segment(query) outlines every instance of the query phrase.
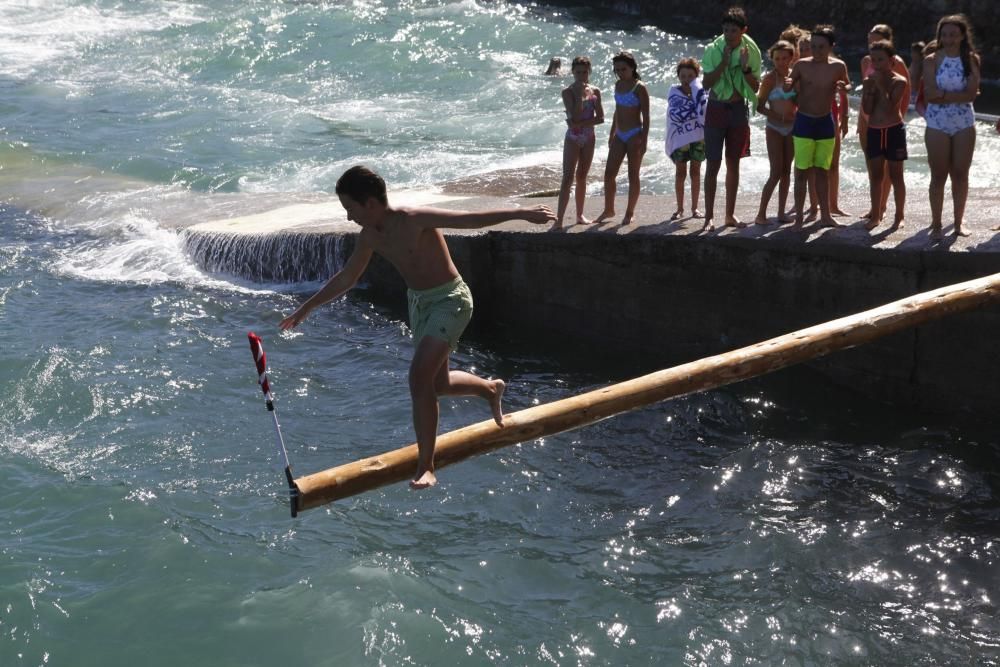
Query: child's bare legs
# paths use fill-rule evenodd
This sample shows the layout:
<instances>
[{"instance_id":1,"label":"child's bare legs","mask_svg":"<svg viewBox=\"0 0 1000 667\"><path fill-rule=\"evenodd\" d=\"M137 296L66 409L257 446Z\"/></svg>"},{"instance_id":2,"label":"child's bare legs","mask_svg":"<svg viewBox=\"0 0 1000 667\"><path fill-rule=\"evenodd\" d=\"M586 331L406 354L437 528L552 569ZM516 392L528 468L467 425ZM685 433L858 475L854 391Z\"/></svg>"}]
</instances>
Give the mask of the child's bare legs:
<instances>
[{"instance_id":1,"label":"child's bare legs","mask_svg":"<svg viewBox=\"0 0 1000 667\"><path fill-rule=\"evenodd\" d=\"M622 225L627 225L631 223L640 192L640 182L639 177L641 165L645 150L639 136L635 137L628 142L626 149L628 160L627 172L628 176L628 188L627 207L622 220Z\"/></svg>"},{"instance_id":2,"label":"child's bare legs","mask_svg":"<svg viewBox=\"0 0 1000 667\"><path fill-rule=\"evenodd\" d=\"M605 195L604 211L593 221L599 223L615 215L616 178L626 154L626 148L625 144L613 136L609 145L609 151L605 169L604 185Z\"/></svg>"},{"instance_id":3,"label":"child's bare legs","mask_svg":"<svg viewBox=\"0 0 1000 667\"><path fill-rule=\"evenodd\" d=\"M762 190L758 212L754 222L759 225L764 225L768 224L767 215L767 208L774 190L778 186L784 175L784 137L778 132L768 127L765 130L768 157L769 161L769 176ZM779 200L779 218L784 203ZM786 198L787 196L787 181L786 183Z\"/></svg>"},{"instance_id":4,"label":"child's bare legs","mask_svg":"<svg viewBox=\"0 0 1000 667\"><path fill-rule=\"evenodd\" d=\"M730 157L726 156L726 163L727 170L726 179L726 212L725 225L731 227L746 227L746 224L736 218L735 213L736 200L739 186L740 174L740 157Z\"/></svg>"},{"instance_id":5,"label":"child's bare legs","mask_svg":"<svg viewBox=\"0 0 1000 667\"><path fill-rule=\"evenodd\" d=\"M883 218L887 212L887 208L890 191L892 187L892 182L889 169L888 168L884 170L882 185L882 195L880 203L880 209Z\"/></svg>"},{"instance_id":6,"label":"child's bare legs","mask_svg":"<svg viewBox=\"0 0 1000 667\"><path fill-rule=\"evenodd\" d=\"M705 178L705 228L710 230L714 228L713 220L714 216L714 207L717 184L717 177L722 165L721 160L716 160L708 159Z\"/></svg>"},{"instance_id":7,"label":"child's bare legs","mask_svg":"<svg viewBox=\"0 0 1000 667\"><path fill-rule=\"evenodd\" d=\"M816 174L814 169L808 169L806 175L808 188L809 202L809 208L806 213L805 220L810 221L814 220L820 210L818 203L818 194L817 189Z\"/></svg>"},{"instance_id":8,"label":"child's bare legs","mask_svg":"<svg viewBox=\"0 0 1000 667\"><path fill-rule=\"evenodd\" d=\"M903 161L890 161L888 164L888 171L893 190L894 196L895 211L893 224L890 230L893 231L903 226L905 222L905 206L906 188L904 178L904 165Z\"/></svg>"},{"instance_id":9,"label":"child's bare legs","mask_svg":"<svg viewBox=\"0 0 1000 667\"><path fill-rule=\"evenodd\" d=\"M689 162L685 161L680 161L675 164L675 187L676 209L669 219L673 220L683 217L684 212L684 192Z\"/></svg>"},{"instance_id":10,"label":"child's bare legs","mask_svg":"<svg viewBox=\"0 0 1000 667\"><path fill-rule=\"evenodd\" d=\"M691 194L691 201L692 217L696 218L701 217L701 213L698 209L698 201L700 192L701 170L701 161L696 160L692 160L690 164Z\"/></svg>"},{"instance_id":11,"label":"child's bare legs","mask_svg":"<svg viewBox=\"0 0 1000 667\"><path fill-rule=\"evenodd\" d=\"M839 167L841 148L841 135L839 130L835 136L835 142L831 166L829 171L830 199L830 211L832 215L845 216L848 215L839 208L839 185L840 181L839 174Z\"/></svg>"},{"instance_id":12,"label":"child's bare legs","mask_svg":"<svg viewBox=\"0 0 1000 667\"><path fill-rule=\"evenodd\" d=\"M564 142L562 177L558 200L555 229L561 229L563 225L564 214L568 205L570 191L581 155L581 148L577 142L567 138Z\"/></svg>"},{"instance_id":13,"label":"child's bare legs","mask_svg":"<svg viewBox=\"0 0 1000 667\"><path fill-rule=\"evenodd\" d=\"M967 199L969 186L968 176L975 147L976 137L975 127L962 130L951 138L951 166L949 172L951 180L955 226L954 233L958 236L965 236L969 234L962 226Z\"/></svg>"},{"instance_id":14,"label":"child's bare legs","mask_svg":"<svg viewBox=\"0 0 1000 667\"><path fill-rule=\"evenodd\" d=\"M786 213L786 209L791 182L791 176L794 159L794 144L792 136L790 135L782 138L783 142L783 155L782 172L778 188L779 203L778 212L778 217L779 225L793 221Z\"/></svg>"},{"instance_id":15,"label":"child's bare legs","mask_svg":"<svg viewBox=\"0 0 1000 667\"><path fill-rule=\"evenodd\" d=\"M869 221L865 224L865 228L870 231L880 224L884 215L884 210L882 207L884 184L885 177L887 173L885 166L886 161L884 157L879 156L868 160L868 171L870 183L870 200L871 204Z\"/></svg>"},{"instance_id":16,"label":"child's bare legs","mask_svg":"<svg viewBox=\"0 0 1000 667\"><path fill-rule=\"evenodd\" d=\"M870 163L867 162L867 118L864 114L860 114L858 120L858 127L857 125L858 138L861 149L862 155L866 157L866 165ZM869 219L873 216L871 207L867 212L862 215L860 219ZM871 175L869 170L869 179L871 184Z\"/></svg>"},{"instance_id":17,"label":"child's bare legs","mask_svg":"<svg viewBox=\"0 0 1000 667\"><path fill-rule=\"evenodd\" d=\"M808 185L808 172L812 170L803 170L795 167L794 174L794 199L795 215L794 228L801 228L803 225L803 212Z\"/></svg>"},{"instance_id":18,"label":"child's bare legs","mask_svg":"<svg viewBox=\"0 0 1000 667\"><path fill-rule=\"evenodd\" d=\"M501 427L503 418L501 402L505 384L500 380L485 380L465 371L450 371L448 367L450 351L447 341L430 336L424 336L419 341L409 370L409 383L411 395L414 427L418 448L418 467L411 487L419 490L436 484L434 469L434 452L439 415L438 397L444 395L476 395L489 402L495 420Z\"/></svg>"},{"instance_id":19,"label":"child's bare legs","mask_svg":"<svg viewBox=\"0 0 1000 667\"><path fill-rule=\"evenodd\" d=\"M929 187L929 200L932 218L930 236L936 240L942 238L942 213L945 184L947 180L951 166L952 156L951 137L942 131L928 128L925 132L925 142L927 149L927 157L931 175Z\"/></svg>"},{"instance_id":20,"label":"child's bare legs","mask_svg":"<svg viewBox=\"0 0 1000 667\"><path fill-rule=\"evenodd\" d=\"M575 194L576 216L576 222L579 224L588 224L590 221L583 215L586 197L587 180L595 151L596 142L591 140L588 144L581 148L576 173Z\"/></svg>"},{"instance_id":21,"label":"child's bare legs","mask_svg":"<svg viewBox=\"0 0 1000 667\"><path fill-rule=\"evenodd\" d=\"M814 172L815 178L816 188L820 211L820 219L819 223L821 227L841 227L840 223L835 220L830 214L829 193L829 179L827 170L819 167L814 167L809 171Z\"/></svg>"}]
</instances>

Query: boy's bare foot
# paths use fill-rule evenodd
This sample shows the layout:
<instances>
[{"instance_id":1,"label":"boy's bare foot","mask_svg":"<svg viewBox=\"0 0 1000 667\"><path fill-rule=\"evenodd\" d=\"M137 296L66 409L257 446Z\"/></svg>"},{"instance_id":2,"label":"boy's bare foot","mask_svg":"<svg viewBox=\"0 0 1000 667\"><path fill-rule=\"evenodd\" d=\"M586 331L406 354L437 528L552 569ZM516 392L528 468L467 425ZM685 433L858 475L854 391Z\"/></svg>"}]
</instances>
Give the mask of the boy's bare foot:
<instances>
[{"instance_id":1,"label":"boy's bare foot","mask_svg":"<svg viewBox=\"0 0 1000 667\"><path fill-rule=\"evenodd\" d=\"M609 210L605 210L596 218L592 221L596 224L602 223L604 221L615 216L615 211L613 210L607 211Z\"/></svg>"},{"instance_id":2,"label":"boy's bare foot","mask_svg":"<svg viewBox=\"0 0 1000 667\"><path fill-rule=\"evenodd\" d=\"M747 224L734 217L727 216L725 222L725 226L729 227L738 228L746 228Z\"/></svg>"},{"instance_id":3,"label":"boy's bare foot","mask_svg":"<svg viewBox=\"0 0 1000 667\"><path fill-rule=\"evenodd\" d=\"M672 221L678 219L684 215L684 213L683 209L679 208L678 207L671 215L669 219Z\"/></svg>"},{"instance_id":4,"label":"boy's bare foot","mask_svg":"<svg viewBox=\"0 0 1000 667\"><path fill-rule=\"evenodd\" d=\"M410 489L418 490L428 488L436 485L437 480L435 474L431 471L425 471L409 483Z\"/></svg>"},{"instance_id":5,"label":"boy's bare foot","mask_svg":"<svg viewBox=\"0 0 1000 667\"><path fill-rule=\"evenodd\" d=\"M627 211L623 217L621 225L624 226L631 224L634 213Z\"/></svg>"},{"instance_id":6,"label":"boy's bare foot","mask_svg":"<svg viewBox=\"0 0 1000 667\"><path fill-rule=\"evenodd\" d=\"M822 218L819 222L819 227L842 227L843 225L831 217Z\"/></svg>"},{"instance_id":7,"label":"boy's bare foot","mask_svg":"<svg viewBox=\"0 0 1000 667\"><path fill-rule=\"evenodd\" d=\"M702 229L708 231L715 231L715 226L711 217L705 217Z\"/></svg>"},{"instance_id":8,"label":"boy's bare foot","mask_svg":"<svg viewBox=\"0 0 1000 667\"><path fill-rule=\"evenodd\" d=\"M893 223L889 230L891 232L896 231L896 230L905 226L905 218L896 218Z\"/></svg>"},{"instance_id":9,"label":"boy's bare foot","mask_svg":"<svg viewBox=\"0 0 1000 667\"><path fill-rule=\"evenodd\" d=\"M576 220L576 224L584 225L591 224L592 221L582 215L579 215Z\"/></svg>"},{"instance_id":10,"label":"boy's bare foot","mask_svg":"<svg viewBox=\"0 0 1000 667\"><path fill-rule=\"evenodd\" d=\"M556 220L556 221L551 229L553 231L560 231L563 229L563 225L562 220Z\"/></svg>"},{"instance_id":11,"label":"boy's bare foot","mask_svg":"<svg viewBox=\"0 0 1000 667\"><path fill-rule=\"evenodd\" d=\"M831 214L837 216L846 217L850 215L843 211L837 206L831 206Z\"/></svg>"},{"instance_id":12,"label":"boy's bare foot","mask_svg":"<svg viewBox=\"0 0 1000 667\"><path fill-rule=\"evenodd\" d=\"M881 220L876 219L871 217L864 226L866 230L871 231L880 224Z\"/></svg>"},{"instance_id":13,"label":"boy's bare foot","mask_svg":"<svg viewBox=\"0 0 1000 667\"><path fill-rule=\"evenodd\" d=\"M702 218L703 216L702 212L696 208L695 207L692 211L692 217L695 218ZM996 228L1000 230L1000 227Z\"/></svg>"},{"instance_id":14,"label":"boy's bare foot","mask_svg":"<svg viewBox=\"0 0 1000 667\"><path fill-rule=\"evenodd\" d=\"M931 225L930 238L935 241L939 241L943 238L943 234L940 225Z\"/></svg>"},{"instance_id":15,"label":"boy's bare foot","mask_svg":"<svg viewBox=\"0 0 1000 667\"><path fill-rule=\"evenodd\" d=\"M754 224L759 225L765 225L770 224L766 216L758 215L754 220Z\"/></svg>"},{"instance_id":16,"label":"boy's bare foot","mask_svg":"<svg viewBox=\"0 0 1000 667\"><path fill-rule=\"evenodd\" d=\"M806 213L804 218L806 222L810 222L814 220L818 217L819 213L819 209L809 209Z\"/></svg>"},{"instance_id":17,"label":"boy's bare foot","mask_svg":"<svg viewBox=\"0 0 1000 667\"><path fill-rule=\"evenodd\" d=\"M501 403L503 394L506 386L504 380L493 380L493 394L490 400L490 404L494 419L498 426L503 427L503 415Z\"/></svg>"},{"instance_id":18,"label":"boy's bare foot","mask_svg":"<svg viewBox=\"0 0 1000 667\"><path fill-rule=\"evenodd\" d=\"M971 233L964 229L957 225L956 224L954 231L954 236L960 236L967 237Z\"/></svg>"}]
</instances>

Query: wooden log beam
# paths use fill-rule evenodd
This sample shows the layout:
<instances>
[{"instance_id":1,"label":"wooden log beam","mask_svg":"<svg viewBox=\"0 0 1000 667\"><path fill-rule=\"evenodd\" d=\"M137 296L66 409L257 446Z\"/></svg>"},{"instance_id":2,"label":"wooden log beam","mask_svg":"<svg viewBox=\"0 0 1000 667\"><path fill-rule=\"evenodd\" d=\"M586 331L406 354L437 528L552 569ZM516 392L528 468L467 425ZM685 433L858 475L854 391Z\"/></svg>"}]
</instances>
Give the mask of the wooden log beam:
<instances>
[{"instance_id":1,"label":"wooden log beam","mask_svg":"<svg viewBox=\"0 0 1000 667\"><path fill-rule=\"evenodd\" d=\"M999 274L948 286L890 303L880 307L787 334L739 349L674 367L583 394L506 415L502 429L490 419L438 436L434 464L440 468L495 449L581 427L618 414L668 399L722 386L771 372L836 351L860 345L890 334L954 313L969 310L1000 299L1000 278ZM295 502L298 510L305 510L389 484L409 479L415 474L417 463L417 445L413 444L398 449L295 479L298 492Z\"/></svg>"}]
</instances>

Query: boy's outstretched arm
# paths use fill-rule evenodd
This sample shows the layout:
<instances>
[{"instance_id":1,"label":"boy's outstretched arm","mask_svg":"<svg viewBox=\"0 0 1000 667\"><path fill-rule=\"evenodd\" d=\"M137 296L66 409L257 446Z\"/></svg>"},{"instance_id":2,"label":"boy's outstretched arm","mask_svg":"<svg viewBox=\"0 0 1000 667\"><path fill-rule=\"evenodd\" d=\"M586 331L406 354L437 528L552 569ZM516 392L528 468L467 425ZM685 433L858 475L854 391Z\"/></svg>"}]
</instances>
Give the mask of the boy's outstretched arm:
<instances>
[{"instance_id":1,"label":"boy's outstretched arm","mask_svg":"<svg viewBox=\"0 0 1000 667\"><path fill-rule=\"evenodd\" d=\"M312 296L308 299L294 312L279 323L279 328L283 330L290 330L303 321L315 308L342 296L355 285L369 263L373 252L370 246L359 236L356 247L342 269L332 277Z\"/></svg>"},{"instance_id":2,"label":"boy's outstretched arm","mask_svg":"<svg viewBox=\"0 0 1000 667\"><path fill-rule=\"evenodd\" d=\"M462 211L443 209L429 208L409 209L410 221L419 226L427 228L478 229L513 220L523 220L535 224L544 224L555 221L555 215L549 207L544 205L529 208L519 208L497 209L481 211Z\"/></svg>"}]
</instances>

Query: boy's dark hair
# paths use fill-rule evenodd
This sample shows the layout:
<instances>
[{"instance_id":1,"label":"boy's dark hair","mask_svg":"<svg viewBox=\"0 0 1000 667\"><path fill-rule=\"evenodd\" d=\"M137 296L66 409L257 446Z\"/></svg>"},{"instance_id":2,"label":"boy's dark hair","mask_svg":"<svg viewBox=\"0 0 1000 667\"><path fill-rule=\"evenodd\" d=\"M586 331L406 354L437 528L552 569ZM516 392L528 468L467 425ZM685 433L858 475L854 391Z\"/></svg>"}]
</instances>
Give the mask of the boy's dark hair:
<instances>
[{"instance_id":1,"label":"boy's dark hair","mask_svg":"<svg viewBox=\"0 0 1000 667\"><path fill-rule=\"evenodd\" d=\"M890 59L894 58L896 54L895 48L892 42L886 39L875 41L869 48L869 52L879 50L885 52Z\"/></svg>"},{"instance_id":2,"label":"boy's dark hair","mask_svg":"<svg viewBox=\"0 0 1000 667\"><path fill-rule=\"evenodd\" d=\"M591 69L592 65L589 57L585 56L578 56L573 59L571 66L571 70L575 68L579 65L583 65L590 69Z\"/></svg>"},{"instance_id":3,"label":"boy's dark hair","mask_svg":"<svg viewBox=\"0 0 1000 667\"><path fill-rule=\"evenodd\" d=\"M685 57L678 61L676 68L676 72L679 73L682 68L688 68L693 70L696 76L700 74L700 67L696 59L692 57Z\"/></svg>"},{"instance_id":4,"label":"boy's dark hair","mask_svg":"<svg viewBox=\"0 0 1000 667\"><path fill-rule=\"evenodd\" d=\"M748 24L747 16L743 7L737 6L732 6L726 10L721 21L724 26L727 23L735 25L741 28L746 28Z\"/></svg>"},{"instance_id":5,"label":"boy's dark hair","mask_svg":"<svg viewBox=\"0 0 1000 667\"><path fill-rule=\"evenodd\" d=\"M388 205L385 181L375 172L364 166L357 165L348 169L338 180L335 187L335 194L345 196L360 204L365 204L369 198L374 197L383 205Z\"/></svg>"},{"instance_id":6,"label":"boy's dark hair","mask_svg":"<svg viewBox=\"0 0 1000 667\"><path fill-rule=\"evenodd\" d=\"M836 38L834 28L832 25L827 24L817 25L811 32L812 36L821 36L828 40L828 41L832 47L836 42Z\"/></svg>"}]
</instances>

